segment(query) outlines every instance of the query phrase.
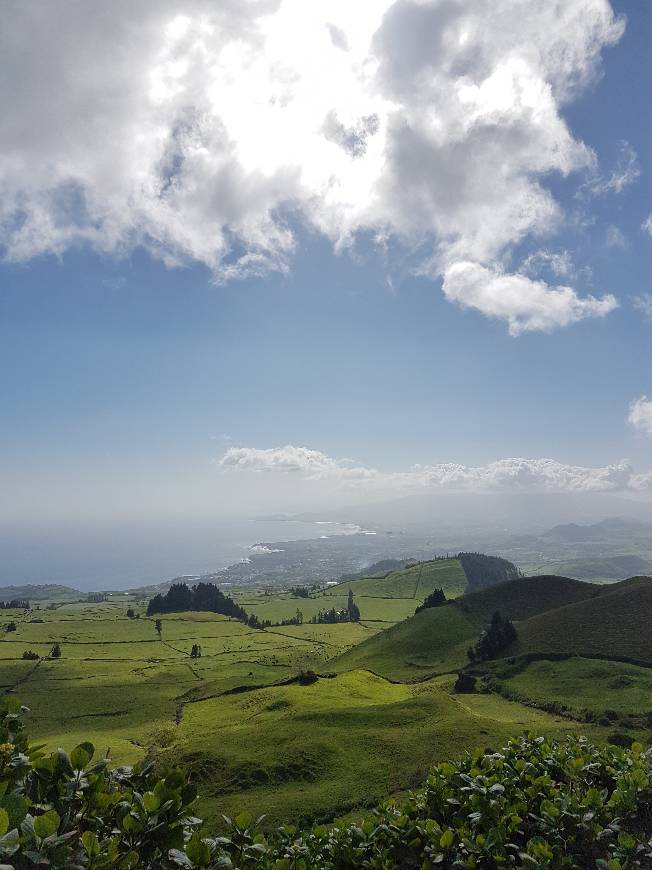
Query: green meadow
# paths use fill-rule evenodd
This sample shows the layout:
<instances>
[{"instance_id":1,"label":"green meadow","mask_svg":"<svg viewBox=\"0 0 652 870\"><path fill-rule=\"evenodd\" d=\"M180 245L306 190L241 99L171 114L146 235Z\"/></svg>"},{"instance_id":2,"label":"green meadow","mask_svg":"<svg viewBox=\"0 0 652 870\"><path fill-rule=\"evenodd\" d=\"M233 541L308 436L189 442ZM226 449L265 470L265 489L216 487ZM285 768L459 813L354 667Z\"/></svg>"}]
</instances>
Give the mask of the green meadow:
<instances>
[{"instance_id":1,"label":"green meadow","mask_svg":"<svg viewBox=\"0 0 652 870\"><path fill-rule=\"evenodd\" d=\"M652 647L644 626L652 609L652 581L643 577L601 588L565 578L544 577L510 581L465 595L465 575L458 560L435 560L381 577L369 577L323 588L307 598L250 588L230 592L247 611L277 623L303 613L303 623L258 630L214 613L192 612L161 615L161 635L146 614L147 600L130 595L111 596L106 603L46 601L29 611L4 611L3 624L15 623L17 630L0 632L0 685L3 692L17 695L31 710L30 733L50 748L70 747L89 739L117 765L152 757L184 763L199 786L201 815L212 823L246 805L254 813L266 813L269 823L338 817L422 782L434 761L458 756L477 745L500 747L509 736L527 731L552 736L582 733L604 742L614 728L602 715L606 709L629 716L624 729L643 742L650 738L646 715L652 712ZM479 691L461 695L453 689L457 672L469 666L467 653L495 609L514 620L519 637L499 662L473 667ZM361 611L360 623L314 624L307 621L321 610L345 607L350 588ZM415 609L436 588L445 589L447 604L414 614ZM50 656L54 644L60 644L61 658ZM195 644L201 646L201 658L190 657ZM38 654L35 660L22 660L25 650ZM139 618L126 616L131 607ZM587 710L596 714L580 721Z\"/></svg>"}]
</instances>

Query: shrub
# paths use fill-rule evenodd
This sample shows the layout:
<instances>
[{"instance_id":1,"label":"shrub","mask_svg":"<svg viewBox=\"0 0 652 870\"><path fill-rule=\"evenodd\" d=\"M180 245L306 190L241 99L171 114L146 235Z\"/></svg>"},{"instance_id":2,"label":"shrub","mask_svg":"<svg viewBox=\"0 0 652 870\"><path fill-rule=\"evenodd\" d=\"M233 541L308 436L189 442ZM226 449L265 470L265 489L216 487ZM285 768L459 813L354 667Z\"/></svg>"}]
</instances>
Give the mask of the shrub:
<instances>
[{"instance_id":1,"label":"shrub","mask_svg":"<svg viewBox=\"0 0 652 870\"><path fill-rule=\"evenodd\" d=\"M109 770L108 759L93 760L95 749L91 743L81 743L69 755L62 750L46 754L38 747L30 747L23 726L23 714L28 711L12 695L0 699L0 862L5 867L99 868L172 867L177 865L169 856L171 849L188 849L199 821L189 816L188 809L196 794L178 769L155 773L153 763Z\"/></svg>"},{"instance_id":2,"label":"shrub","mask_svg":"<svg viewBox=\"0 0 652 870\"><path fill-rule=\"evenodd\" d=\"M569 737L561 743L527 735L513 740L499 752L487 749L467 754L460 762L436 764L422 789L411 792L402 802L388 801L362 824L346 823L329 828L317 824L305 833L287 825L263 837L249 812L226 820L225 836L207 837L200 820L190 814L196 791L179 770L156 771L152 762L110 770L107 758L93 761L94 746L82 742L68 756L62 749L50 754L29 745L23 729L23 709L12 695L0 700L0 865L13 868L148 868L156 870L179 868L232 868L269 870L358 868L503 867L549 870L592 867L601 870L643 870L652 866L652 846L648 838L652 814L652 752L634 743L630 749L611 746L597 747L582 738Z\"/></svg>"},{"instance_id":3,"label":"shrub","mask_svg":"<svg viewBox=\"0 0 652 870\"><path fill-rule=\"evenodd\" d=\"M476 691L477 678L470 674L464 672L460 672L454 686L454 690L459 693L472 693Z\"/></svg>"}]
</instances>

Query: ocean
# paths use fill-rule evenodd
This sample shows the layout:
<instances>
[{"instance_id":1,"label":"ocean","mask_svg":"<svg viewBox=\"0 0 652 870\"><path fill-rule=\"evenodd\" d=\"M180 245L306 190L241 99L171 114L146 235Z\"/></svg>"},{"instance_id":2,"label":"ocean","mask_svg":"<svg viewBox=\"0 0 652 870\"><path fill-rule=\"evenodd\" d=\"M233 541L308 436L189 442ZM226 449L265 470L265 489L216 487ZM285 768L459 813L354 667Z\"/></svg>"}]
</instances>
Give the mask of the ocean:
<instances>
[{"instance_id":1,"label":"ocean","mask_svg":"<svg viewBox=\"0 0 652 870\"><path fill-rule=\"evenodd\" d=\"M239 519L235 520L183 520L121 524L97 524L20 527L0 526L0 586L53 583L71 586L82 591L105 589L124 589L163 582L176 576L211 573L248 557L258 544L311 539L333 535L361 533L361 527L346 523L264 519Z\"/></svg>"}]
</instances>

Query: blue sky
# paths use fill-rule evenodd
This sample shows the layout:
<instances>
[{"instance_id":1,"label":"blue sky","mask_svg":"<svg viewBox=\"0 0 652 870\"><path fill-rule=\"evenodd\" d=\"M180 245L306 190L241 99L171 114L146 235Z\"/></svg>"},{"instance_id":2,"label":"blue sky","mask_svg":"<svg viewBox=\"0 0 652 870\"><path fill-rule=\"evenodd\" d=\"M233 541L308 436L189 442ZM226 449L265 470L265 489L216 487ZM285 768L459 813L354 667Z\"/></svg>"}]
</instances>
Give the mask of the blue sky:
<instances>
[{"instance_id":1,"label":"blue sky","mask_svg":"<svg viewBox=\"0 0 652 870\"><path fill-rule=\"evenodd\" d=\"M526 486L572 487L649 492L652 451L651 367L652 291L649 270L652 234L642 226L651 213L652 133L649 109L649 10L644 3L612 3L612 25L604 24L605 4L595 0L596 14L606 29L601 59L591 56L591 45L560 85L544 132L521 118L514 146L519 178L506 177L515 198L530 196L523 180L534 179L558 204L554 222L536 212L523 231L499 194L485 188L466 191L470 203L462 215L437 197L432 226L413 227L414 199L397 205L407 182L397 169L372 179L385 190L382 208L368 191L366 209L316 210L312 198L289 185L290 206L278 191L286 170L275 163L274 193L255 191L265 202L263 218L238 199L250 181L238 170L218 195L235 199L233 228L220 211L214 227L224 238L212 249L210 227L183 215L195 186L184 191L178 220L128 216L128 196L104 209L114 192L102 166L76 170L103 150L102 136L78 153L60 136L64 122L15 104L16 128L38 139L40 123L52 140L48 154L26 142L22 169L11 156L3 185L22 205L2 217L4 260L0 265L0 364L2 391L2 516L9 520L157 513L189 516L252 510L259 504L310 502L284 472L316 481L311 500L355 499L442 484L441 464L458 463L480 485L513 485L479 470L514 457L558 462L553 476L528 467ZM390 53L410 25L408 3L384 4L384 38L375 37L376 53ZM550 136L550 154L567 147L568 175L531 153L539 135ZM460 141L460 162L498 158L484 139ZM417 146L400 133L390 144L404 149L395 165L419 172ZM395 71L385 89L409 119L424 109L397 95L404 83ZM368 135L337 120L324 130L346 147ZM208 14L201 4L166 3L169 21ZM507 310L497 296L528 296L540 292L546 320L538 322L538 301ZM34 40L45 25L29 15L10 23ZM487 78L521 42L488 52ZM548 302L559 285L576 295L561 314ZM273 235L269 215L294 239L260 243L260 234ZM80 125L93 122L93 105L72 98ZM503 228L479 242L494 208ZM575 92L564 94L587 64L592 72ZM631 460L631 474L603 470L625 459ZM286 444L317 453L287 459ZM93 88L107 88L99 57ZM624 12L628 25L618 39L613 22ZM150 22L153 46L167 19ZM351 220L346 240L336 238L338 222ZM177 167L172 157L164 176L176 185ZM341 33L356 33L357 22L342 19ZM62 173L58 186L46 180L46 170ZM249 157L247 137L241 140L242 167ZM591 148L593 162L580 154L576 142ZM462 261L461 288L451 277ZM416 464L429 469L426 478L411 470ZM628 422L632 401L640 412ZM131 14L117 3L115 16ZM232 461L215 464L229 450ZM417 193L430 182L419 177ZM148 14L136 3L133 15Z\"/></svg>"}]
</instances>

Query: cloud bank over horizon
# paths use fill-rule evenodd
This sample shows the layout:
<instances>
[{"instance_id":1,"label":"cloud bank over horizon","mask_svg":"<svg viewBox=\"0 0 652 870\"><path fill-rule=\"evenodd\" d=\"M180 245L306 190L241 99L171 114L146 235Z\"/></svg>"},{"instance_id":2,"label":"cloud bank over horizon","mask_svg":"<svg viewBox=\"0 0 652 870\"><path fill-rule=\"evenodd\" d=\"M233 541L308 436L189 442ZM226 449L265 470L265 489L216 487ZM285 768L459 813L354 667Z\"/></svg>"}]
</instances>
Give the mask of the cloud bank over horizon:
<instances>
[{"instance_id":1,"label":"cloud bank over horizon","mask_svg":"<svg viewBox=\"0 0 652 870\"><path fill-rule=\"evenodd\" d=\"M627 460L605 466L589 467L565 464L550 458L506 458L481 466L468 466L456 463L417 465L404 472L387 472L361 466L349 459L336 459L314 449L287 445L277 448L230 447L216 463L222 472L258 473L296 475L308 481L327 481L351 488L405 492L437 490L448 491L491 491L552 492L561 493L652 492L652 473L636 473Z\"/></svg>"},{"instance_id":2,"label":"cloud bank over horizon","mask_svg":"<svg viewBox=\"0 0 652 870\"><path fill-rule=\"evenodd\" d=\"M562 110L600 75L601 51L619 41L625 27L606 0L558 0L551 2L500 0L370 0L362 5L336 0L227 0L219 4L201 0L116 0L109 6L68 2L49 4L28 0L4 8L0 60L3 124L0 133L0 245L7 260L21 261L86 245L101 253L122 256L140 246L170 266L203 263L218 281L290 270L300 223L329 238L336 252L347 250L363 235L385 252L391 242L413 255L415 271L441 282L448 300L506 322L511 334L554 330L590 317L604 317L618 305L613 294L583 295L570 284L552 285L532 270L536 257L519 267L514 250L525 241L550 240L566 218L547 181L576 173L585 197L617 195L639 176L636 154L624 143L622 160L610 175L601 176L593 149L573 136Z\"/></svg>"}]
</instances>

